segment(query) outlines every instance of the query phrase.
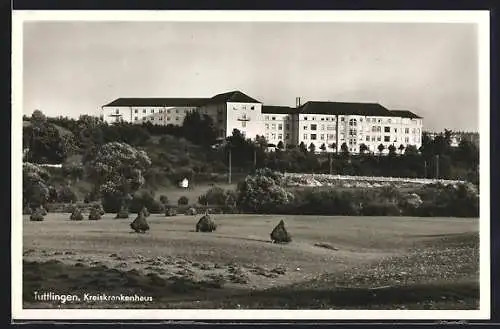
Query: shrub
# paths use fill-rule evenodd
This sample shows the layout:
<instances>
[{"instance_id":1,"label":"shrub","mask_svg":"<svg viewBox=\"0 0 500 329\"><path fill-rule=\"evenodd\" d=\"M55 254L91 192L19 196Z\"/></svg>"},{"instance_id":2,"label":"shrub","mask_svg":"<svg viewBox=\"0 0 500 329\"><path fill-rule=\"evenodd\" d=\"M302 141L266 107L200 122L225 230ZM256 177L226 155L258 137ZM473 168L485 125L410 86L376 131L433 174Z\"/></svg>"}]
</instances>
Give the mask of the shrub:
<instances>
[{"instance_id":1,"label":"shrub","mask_svg":"<svg viewBox=\"0 0 500 329\"><path fill-rule=\"evenodd\" d=\"M159 199L160 201L160 203L164 204L162 205L167 205L169 202L168 197L164 195L161 195Z\"/></svg>"},{"instance_id":2,"label":"shrub","mask_svg":"<svg viewBox=\"0 0 500 329\"><path fill-rule=\"evenodd\" d=\"M168 207L166 211L165 216L169 217L172 216L176 216L177 214L177 213L176 209L172 207Z\"/></svg>"},{"instance_id":3,"label":"shrub","mask_svg":"<svg viewBox=\"0 0 500 329\"><path fill-rule=\"evenodd\" d=\"M194 216L192 215L197 215L197 211L196 208L192 207L188 208L185 214L187 215Z\"/></svg>"},{"instance_id":4,"label":"shrub","mask_svg":"<svg viewBox=\"0 0 500 329\"><path fill-rule=\"evenodd\" d=\"M325 190L305 189L305 190L296 191L293 206L288 209L283 209L283 212L291 211L294 214L321 215L359 215L361 199L359 196L357 201L351 192L339 192L335 190Z\"/></svg>"},{"instance_id":5,"label":"shrub","mask_svg":"<svg viewBox=\"0 0 500 329\"><path fill-rule=\"evenodd\" d=\"M134 213L139 213L145 206L149 213L154 213L156 214L164 212L164 205L155 199L153 193L147 191L143 191L143 192L135 194L131 200L129 210Z\"/></svg>"},{"instance_id":6,"label":"shrub","mask_svg":"<svg viewBox=\"0 0 500 329\"><path fill-rule=\"evenodd\" d=\"M150 228L143 213L141 212L139 212L137 217L136 218L130 225L131 228L137 233L144 233L150 229Z\"/></svg>"},{"instance_id":7,"label":"shrub","mask_svg":"<svg viewBox=\"0 0 500 329\"><path fill-rule=\"evenodd\" d=\"M102 216L106 213L105 212L103 208L102 204L96 204L92 206L92 208L97 210L100 215Z\"/></svg>"},{"instance_id":8,"label":"shrub","mask_svg":"<svg viewBox=\"0 0 500 329\"><path fill-rule=\"evenodd\" d=\"M216 230L217 226L215 222L209 214L205 214L204 216L200 218L196 225L196 232L212 232Z\"/></svg>"},{"instance_id":9,"label":"shrub","mask_svg":"<svg viewBox=\"0 0 500 329\"><path fill-rule=\"evenodd\" d=\"M42 207L38 208L30 215L30 221L43 221L44 219L43 210L42 212Z\"/></svg>"},{"instance_id":10,"label":"shrub","mask_svg":"<svg viewBox=\"0 0 500 329\"><path fill-rule=\"evenodd\" d=\"M178 201L178 205L187 205L189 203L189 199L185 196L181 196Z\"/></svg>"},{"instance_id":11,"label":"shrub","mask_svg":"<svg viewBox=\"0 0 500 329\"><path fill-rule=\"evenodd\" d=\"M141 210L141 212L144 216L145 217L149 217L150 215L149 211L148 211L147 207L143 207Z\"/></svg>"},{"instance_id":12,"label":"shrub","mask_svg":"<svg viewBox=\"0 0 500 329\"><path fill-rule=\"evenodd\" d=\"M101 212L96 208L91 208L88 218L90 220L100 220L101 218Z\"/></svg>"},{"instance_id":13,"label":"shrub","mask_svg":"<svg viewBox=\"0 0 500 329\"><path fill-rule=\"evenodd\" d=\"M214 186L209 189L206 193L202 195L198 198L198 202L203 205L218 205L220 206L225 205L226 199L226 193L224 189L219 187Z\"/></svg>"},{"instance_id":14,"label":"shrub","mask_svg":"<svg viewBox=\"0 0 500 329\"><path fill-rule=\"evenodd\" d=\"M103 195L102 202L103 210L107 213L117 213L121 210L123 200L119 197L115 195L109 194Z\"/></svg>"},{"instance_id":15,"label":"shrub","mask_svg":"<svg viewBox=\"0 0 500 329\"><path fill-rule=\"evenodd\" d=\"M401 211L400 210L397 206L396 204L388 202L378 203L380 202L372 202L374 203L369 203L363 206L361 211L362 215L369 216L397 216L401 215Z\"/></svg>"},{"instance_id":16,"label":"shrub","mask_svg":"<svg viewBox=\"0 0 500 329\"><path fill-rule=\"evenodd\" d=\"M127 207L126 206L122 206L119 211L116 215L115 219L125 219L129 217L129 212Z\"/></svg>"},{"instance_id":17,"label":"shrub","mask_svg":"<svg viewBox=\"0 0 500 329\"><path fill-rule=\"evenodd\" d=\"M288 243L292 241L291 235L288 232L285 227L284 221L282 219L278 224L272 231L270 235L271 239L273 243Z\"/></svg>"},{"instance_id":18,"label":"shrub","mask_svg":"<svg viewBox=\"0 0 500 329\"><path fill-rule=\"evenodd\" d=\"M68 186L63 186L57 193L57 202L66 203L72 203L77 201L78 199L76 193Z\"/></svg>"},{"instance_id":19,"label":"shrub","mask_svg":"<svg viewBox=\"0 0 500 329\"><path fill-rule=\"evenodd\" d=\"M83 215L80 209L79 208L75 208L70 217L70 220L75 221L80 221L84 219Z\"/></svg>"},{"instance_id":20,"label":"shrub","mask_svg":"<svg viewBox=\"0 0 500 329\"><path fill-rule=\"evenodd\" d=\"M39 209L42 215L42 216L46 216L48 213L45 207L44 206L40 206Z\"/></svg>"}]
</instances>

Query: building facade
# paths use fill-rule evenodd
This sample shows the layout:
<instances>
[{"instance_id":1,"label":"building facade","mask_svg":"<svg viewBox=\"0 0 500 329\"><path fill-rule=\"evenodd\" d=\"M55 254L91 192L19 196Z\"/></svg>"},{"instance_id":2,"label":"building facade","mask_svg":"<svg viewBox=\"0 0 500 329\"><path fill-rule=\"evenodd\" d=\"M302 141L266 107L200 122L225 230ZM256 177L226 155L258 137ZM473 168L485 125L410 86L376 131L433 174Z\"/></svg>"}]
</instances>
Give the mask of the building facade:
<instances>
[{"instance_id":1,"label":"building facade","mask_svg":"<svg viewBox=\"0 0 500 329\"><path fill-rule=\"evenodd\" d=\"M351 153L369 152L376 153L387 153L391 144L398 150L411 145L421 147L423 119L410 111L400 110L390 110L377 103L357 103L309 101L301 106L299 98L295 107L264 105L259 101L239 91L226 92L210 98L120 98L102 107L104 120L109 123L124 121L134 123L150 122L159 125L182 125L185 115L191 111L196 111L211 117L219 137L224 138L232 135L233 130L237 129L248 138L254 139L258 136L264 136L270 145L277 146L281 143L284 147L303 144L309 149L312 144L317 152L339 152L345 148Z\"/></svg>"}]
</instances>

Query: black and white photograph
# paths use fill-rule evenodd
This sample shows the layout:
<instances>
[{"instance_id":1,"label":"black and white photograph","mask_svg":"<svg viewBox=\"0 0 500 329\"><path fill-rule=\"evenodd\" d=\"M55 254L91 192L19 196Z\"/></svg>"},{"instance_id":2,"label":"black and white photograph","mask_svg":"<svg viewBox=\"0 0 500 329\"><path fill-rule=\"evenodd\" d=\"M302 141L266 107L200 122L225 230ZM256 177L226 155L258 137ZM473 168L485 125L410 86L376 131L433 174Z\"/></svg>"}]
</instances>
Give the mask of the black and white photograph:
<instances>
[{"instance_id":1,"label":"black and white photograph","mask_svg":"<svg viewBox=\"0 0 500 329\"><path fill-rule=\"evenodd\" d=\"M490 315L489 76L489 11L388 11L225 11L14 11L12 46L12 306L13 319L261 319L488 319Z\"/></svg>"}]
</instances>

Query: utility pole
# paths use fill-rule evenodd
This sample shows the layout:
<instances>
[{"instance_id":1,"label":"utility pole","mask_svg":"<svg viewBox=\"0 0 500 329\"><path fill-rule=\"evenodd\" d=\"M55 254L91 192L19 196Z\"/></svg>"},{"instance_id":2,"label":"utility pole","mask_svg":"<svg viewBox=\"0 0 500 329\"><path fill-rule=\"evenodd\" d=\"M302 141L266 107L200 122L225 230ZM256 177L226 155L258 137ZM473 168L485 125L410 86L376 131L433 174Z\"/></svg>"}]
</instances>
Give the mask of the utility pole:
<instances>
[{"instance_id":1,"label":"utility pole","mask_svg":"<svg viewBox=\"0 0 500 329\"><path fill-rule=\"evenodd\" d=\"M439 179L439 154L436 154L436 179Z\"/></svg>"},{"instance_id":2,"label":"utility pole","mask_svg":"<svg viewBox=\"0 0 500 329\"><path fill-rule=\"evenodd\" d=\"M231 184L232 166L231 168L232 165L231 162L232 160L231 147L229 147L229 159L228 176L228 184Z\"/></svg>"},{"instance_id":3,"label":"utility pole","mask_svg":"<svg viewBox=\"0 0 500 329\"><path fill-rule=\"evenodd\" d=\"M328 153L329 157L329 173L331 176L333 171L332 168L332 153Z\"/></svg>"}]
</instances>

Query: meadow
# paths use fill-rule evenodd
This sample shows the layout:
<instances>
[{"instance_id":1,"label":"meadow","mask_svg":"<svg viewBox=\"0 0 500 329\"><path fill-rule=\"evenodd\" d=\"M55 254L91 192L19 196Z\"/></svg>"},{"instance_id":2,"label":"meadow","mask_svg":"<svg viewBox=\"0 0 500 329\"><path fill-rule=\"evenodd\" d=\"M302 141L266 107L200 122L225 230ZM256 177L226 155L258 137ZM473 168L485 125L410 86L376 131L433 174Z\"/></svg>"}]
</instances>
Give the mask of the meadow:
<instances>
[{"instance_id":1,"label":"meadow","mask_svg":"<svg viewBox=\"0 0 500 329\"><path fill-rule=\"evenodd\" d=\"M151 230L144 234L133 233L129 226L135 215L127 219L114 219L114 214L106 214L100 221L70 221L67 213L49 213L43 222L29 222L29 216L23 216L23 308L261 308L342 309L477 309L479 302L479 224L477 218L353 217L329 216L223 215L216 215L217 232L197 233L194 229L199 216L180 215L173 218L154 213L148 219ZM34 291L73 294L96 293L152 296L152 302L139 303L101 302L58 303L34 301ZM285 245L271 243L269 232L283 218L294 241Z\"/></svg>"}]
</instances>

